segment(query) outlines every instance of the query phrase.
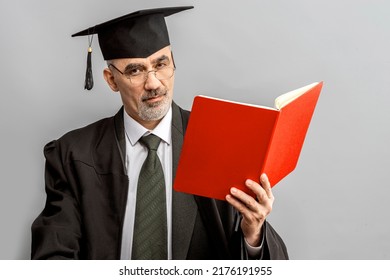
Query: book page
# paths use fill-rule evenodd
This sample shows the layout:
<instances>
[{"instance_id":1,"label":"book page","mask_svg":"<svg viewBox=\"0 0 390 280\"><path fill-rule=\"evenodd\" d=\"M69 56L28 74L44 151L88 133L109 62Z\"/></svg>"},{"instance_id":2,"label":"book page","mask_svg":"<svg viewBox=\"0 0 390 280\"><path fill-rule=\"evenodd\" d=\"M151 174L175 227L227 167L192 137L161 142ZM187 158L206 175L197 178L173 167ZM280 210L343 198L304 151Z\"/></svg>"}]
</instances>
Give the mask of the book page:
<instances>
[{"instance_id":1,"label":"book page","mask_svg":"<svg viewBox=\"0 0 390 280\"><path fill-rule=\"evenodd\" d=\"M220 101L236 104L247 106L272 110L276 111L278 109L270 107L261 105L247 103L235 101L223 99L215 97L208 96L204 95L196 95L205 98L207 98Z\"/></svg>"},{"instance_id":2,"label":"book page","mask_svg":"<svg viewBox=\"0 0 390 280\"><path fill-rule=\"evenodd\" d=\"M311 84L297 89L286 93L281 95L275 99L275 108L280 109L294 100L318 84L318 82Z\"/></svg>"}]
</instances>

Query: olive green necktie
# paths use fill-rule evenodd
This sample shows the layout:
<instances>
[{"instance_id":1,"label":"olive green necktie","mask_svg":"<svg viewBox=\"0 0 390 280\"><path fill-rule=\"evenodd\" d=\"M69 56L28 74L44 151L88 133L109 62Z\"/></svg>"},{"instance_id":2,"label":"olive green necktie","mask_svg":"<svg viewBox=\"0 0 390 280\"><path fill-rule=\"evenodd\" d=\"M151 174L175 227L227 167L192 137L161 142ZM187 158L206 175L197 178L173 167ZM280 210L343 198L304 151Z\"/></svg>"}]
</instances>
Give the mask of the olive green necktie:
<instances>
[{"instance_id":1,"label":"olive green necktie","mask_svg":"<svg viewBox=\"0 0 390 280\"><path fill-rule=\"evenodd\" d=\"M139 142L148 148L148 155L141 169L138 182L136 204L135 218L132 251L132 259L156 260L161 259L167 259L167 229L166 194L164 176L162 166L157 154L157 149L160 143L161 139L153 134L140 138Z\"/></svg>"}]
</instances>

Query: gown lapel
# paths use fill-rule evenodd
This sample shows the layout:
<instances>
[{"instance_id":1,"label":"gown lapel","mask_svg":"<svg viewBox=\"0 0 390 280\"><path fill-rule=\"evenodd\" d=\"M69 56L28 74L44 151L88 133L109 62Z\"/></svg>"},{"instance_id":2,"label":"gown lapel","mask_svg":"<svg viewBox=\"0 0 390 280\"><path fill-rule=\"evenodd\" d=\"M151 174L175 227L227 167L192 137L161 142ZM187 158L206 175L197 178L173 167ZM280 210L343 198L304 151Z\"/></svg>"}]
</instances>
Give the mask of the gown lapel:
<instances>
[{"instance_id":1,"label":"gown lapel","mask_svg":"<svg viewBox=\"0 0 390 280\"><path fill-rule=\"evenodd\" d=\"M187 254L194 229L195 221L197 213L197 206L193 196L173 190L172 205L172 249L173 259L186 259ZM172 105L172 134L173 156L173 179L175 176L179 160L184 137L182 117L179 107L174 102Z\"/></svg>"}]
</instances>

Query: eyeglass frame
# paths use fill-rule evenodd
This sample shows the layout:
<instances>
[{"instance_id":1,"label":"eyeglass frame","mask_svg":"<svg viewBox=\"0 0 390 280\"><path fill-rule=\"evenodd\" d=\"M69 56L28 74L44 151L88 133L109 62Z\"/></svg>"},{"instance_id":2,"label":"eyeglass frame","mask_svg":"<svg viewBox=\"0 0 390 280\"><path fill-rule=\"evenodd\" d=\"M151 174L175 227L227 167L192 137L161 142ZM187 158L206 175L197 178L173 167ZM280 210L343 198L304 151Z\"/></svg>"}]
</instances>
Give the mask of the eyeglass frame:
<instances>
[{"instance_id":1,"label":"eyeglass frame","mask_svg":"<svg viewBox=\"0 0 390 280\"><path fill-rule=\"evenodd\" d=\"M176 69L175 63L173 57L173 53L171 52L172 61L173 63L173 67L165 67L173 70L172 74L173 75L168 78L162 79L158 79L156 76L156 72L157 72L163 69L153 70L151 70L147 71L144 75L144 81L138 84L146 83L145 82L147 81L149 74L149 73L154 72L155 77L159 80L167 80L173 77L174 74ZM130 82L134 84L134 82L130 79L132 78L128 76L123 72L117 68L114 64L110 63L109 65L108 63L108 67L112 66L115 69L121 74L127 78Z\"/></svg>"}]
</instances>

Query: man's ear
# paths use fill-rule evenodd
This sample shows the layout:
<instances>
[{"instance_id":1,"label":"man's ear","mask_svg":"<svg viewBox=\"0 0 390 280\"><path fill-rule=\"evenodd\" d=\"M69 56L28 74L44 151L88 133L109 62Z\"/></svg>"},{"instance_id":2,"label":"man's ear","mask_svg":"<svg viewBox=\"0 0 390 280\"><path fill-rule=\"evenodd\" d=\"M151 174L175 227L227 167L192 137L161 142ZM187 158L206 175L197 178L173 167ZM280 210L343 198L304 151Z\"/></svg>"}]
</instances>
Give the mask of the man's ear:
<instances>
[{"instance_id":1,"label":"man's ear","mask_svg":"<svg viewBox=\"0 0 390 280\"><path fill-rule=\"evenodd\" d=\"M109 68L105 68L103 71L103 74L104 78L109 86L114 92L118 92L119 90L117 84L111 71Z\"/></svg>"}]
</instances>

